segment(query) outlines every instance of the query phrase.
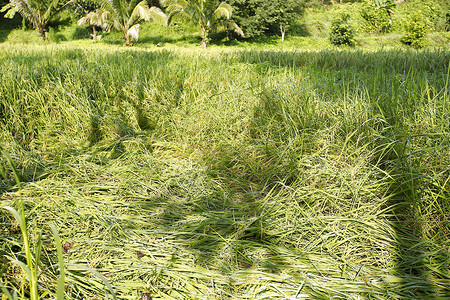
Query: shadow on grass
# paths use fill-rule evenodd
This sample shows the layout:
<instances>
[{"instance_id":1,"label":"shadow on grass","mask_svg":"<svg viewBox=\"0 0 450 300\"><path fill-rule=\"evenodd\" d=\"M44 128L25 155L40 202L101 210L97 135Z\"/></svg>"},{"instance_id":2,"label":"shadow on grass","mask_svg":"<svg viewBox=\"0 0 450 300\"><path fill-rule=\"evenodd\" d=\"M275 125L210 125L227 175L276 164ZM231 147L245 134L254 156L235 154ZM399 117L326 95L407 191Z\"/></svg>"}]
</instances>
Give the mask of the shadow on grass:
<instances>
[{"instance_id":1,"label":"shadow on grass","mask_svg":"<svg viewBox=\"0 0 450 300\"><path fill-rule=\"evenodd\" d=\"M388 289L403 289L403 295L407 295L413 299L448 299L450 278L449 270L450 256L449 250L450 232L448 226L448 214L450 210L450 194L448 188L448 169L439 164L433 165L433 157L424 155L428 150L411 152L412 144L418 138L400 132L388 153L383 153L384 158L379 165L389 174L392 181L390 190L391 200L386 204L391 212L391 223L395 232L396 266L394 275L398 277L398 281L387 285ZM424 161L429 165L424 167ZM402 127L401 123L395 126ZM433 138L429 136L429 142Z\"/></svg>"},{"instance_id":2,"label":"shadow on grass","mask_svg":"<svg viewBox=\"0 0 450 300\"><path fill-rule=\"evenodd\" d=\"M183 242L183 248L187 248L194 257L195 264L210 269L216 269L225 274L251 269L274 274L280 273L290 267L285 255L279 248L277 237L267 231L270 222L265 205L281 190L296 180L296 165L284 143L277 143L263 135L272 129L267 126L267 114L274 114L268 104L261 104L254 116L253 126L255 127L253 137L249 137L244 143L237 146L226 143L215 144L203 147L199 163L206 168L199 173L195 170L190 171L170 172L169 179L163 173L158 176L159 180L148 191L148 198L140 203L141 209L154 213L152 217L158 220L159 230ZM206 176L207 185L197 177ZM271 100L267 98L262 98L263 102ZM270 110L264 114L260 110Z\"/></svg>"},{"instance_id":3,"label":"shadow on grass","mask_svg":"<svg viewBox=\"0 0 450 300\"><path fill-rule=\"evenodd\" d=\"M347 70L369 72L373 75L383 76L382 72L379 74L375 73L383 71L384 74L390 74L390 72L397 72L403 75L410 70L420 70L423 72L435 73L438 71L446 75L450 61L450 52L434 52L427 56L422 53L410 50L386 50L374 52L355 51L351 50L335 51L331 50L311 51L269 51L265 50L259 51L243 50L231 58L231 59L246 63L259 64L263 62L275 67L294 67L307 66L315 69L335 71L342 70ZM382 64L383 69L380 68Z\"/></svg>"},{"instance_id":4,"label":"shadow on grass","mask_svg":"<svg viewBox=\"0 0 450 300\"><path fill-rule=\"evenodd\" d=\"M13 30L21 27L21 19L20 17L17 13L14 18L11 19L3 17L6 12L4 13L0 13L0 43L6 41L11 31Z\"/></svg>"},{"instance_id":5,"label":"shadow on grass","mask_svg":"<svg viewBox=\"0 0 450 300\"><path fill-rule=\"evenodd\" d=\"M177 38L173 38L161 35L153 36L146 35L142 35L137 43L133 42L133 46L138 46L159 45L164 46L164 44L176 44L174 43L183 44L200 44L201 39L196 36L184 36ZM106 44L115 45L125 45L125 40L117 33L103 33L102 32L103 36L101 41Z\"/></svg>"},{"instance_id":6,"label":"shadow on grass","mask_svg":"<svg viewBox=\"0 0 450 300\"><path fill-rule=\"evenodd\" d=\"M450 195L442 194L442 191L436 191L436 195L441 194L440 201L432 200L426 191L433 183L427 182L425 174L413 167L403 166L397 167L391 175L395 180L393 184L393 197L390 204L393 208L392 224L397 234L397 275L401 277L405 286L412 285L411 294L419 299L442 299L450 294L450 282L449 271L450 253L445 250L444 243L450 239L450 234L448 230L448 216ZM428 205L436 207L435 215L427 217L427 209ZM430 227L434 227L432 241L429 235ZM441 216L437 211L443 212ZM442 209L437 209L438 205Z\"/></svg>"},{"instance_id":7,"label":"shadow on grass","mask_svg":"<svg viewBox=\"0 0 450 300\"><path fill-rule=\"evenodd\" d=\"M206 152L203 159L206 166L206 173L208 180L216 184L203 195L193 195L189 193L189 188L183 185L191 184L195 179L184 183L176 178L161 183L157 188L148 192L153 195L150 200L142 203L142 208L151 211L159 211L158 215L160 230L178 238L194 257L195 264L210 269L217 269L224 274L228 274L241 270L256 268L266 272L275 273L289 266L282 253L278 252L271 238L265 231L267 219L263 211L264 200L270 196L273 191L269 186L265 186L263 175L257 174L257 170L250 170L249 164L254 164L254 153L225 146L218 149L212 149ZM270 167L267 163L264 167Z\"/></svg>"},{"instance_id":8,"label":"shadow on grass","mask_svg":"<svg viewBox=\"0 0 450 300\"><path fill-rule=\"evenodd\" d=\"M17 191L22 185L43 179L49 175L46 171L47 168L46 163L43 159L36 158L30 163L29 161L22 164L22 161L30 160L30 158L24 159L19 159L15 157L11 157L0 145L0 196L8 192Z\"/></svg>"},{"instance_id":9,"label":"shadow on grass","mask_svg":"<svg viewBox=\"0 0 450 300\"><path fill-rule=\"evenodd\" d=\"M145 36L141 38L140 37L139 43L145 44L147 43L151 44L156 45L159 43L163 44L166 43L176 43L199 44L201 40L199 37L195 36L184 36L177 38L173 38L161 35L157 35L159 36Z\"/></svg>"},{"instance_id":10,"label":"shadow on grass","mask_svg":"<svg viewBox=\"0 0 450 300\"><path fill-rule=\"evenodd\" d=\"M161 188L151 190L152 199L142 204L146 210L159 211L158 218L165 221L159 222L161 230L177 236L195 257L195 263L206 268L216 268L225 274L251 269L274 274L278 274L291 267L285 255L280 249L278 238L266 230L271 227L266 203L277 196L278 192L296 180L296 165L284 143L273 142L271 137L265 138L264 133L271 130L267 125L267 115L261 113L261 109L270 110L266 104L261 104L265 107L259 108L254 117L254 137L250 137L242 144L236 146L225 143L205 148L200 160L209 182L213 182L214 186L208 188L203 195L190 194L191 188L185 186L195 181L195 175L187 175L193 176L192 180L172 178L161 183ZM273 111L268 111L267 114L275 114ZM271 101L265 98L261 101Z\"/></svg>"}]
</instances>

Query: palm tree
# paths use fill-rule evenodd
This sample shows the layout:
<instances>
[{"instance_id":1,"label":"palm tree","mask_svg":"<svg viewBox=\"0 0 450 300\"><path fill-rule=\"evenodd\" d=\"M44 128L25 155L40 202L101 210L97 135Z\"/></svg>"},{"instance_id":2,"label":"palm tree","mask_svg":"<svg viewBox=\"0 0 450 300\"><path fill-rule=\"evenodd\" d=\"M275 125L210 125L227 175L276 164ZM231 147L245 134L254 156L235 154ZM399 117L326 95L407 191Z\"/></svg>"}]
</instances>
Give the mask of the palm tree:
<instances>
[{"instance_id":1,"label":"palm tree","mask_svg":"<svg viewBox=\"0 0 450 300\"><path fill-rule=\"evenodd\" d=\"M93 32L91 35L94 40L99 38L102 37L97 35L96 27L100 27L103 31L105 31L109 30L112 24L111 23L111 18L110 13L103 9L97 9L94 11L92 11L86 14L87 15L78 20L77 25L88 25L92 26Z\"/></svg>"},{"instance_id":2,"label":"palm tree","mask_svg":"<svg viewBox=\"0 0 450 300\"><path fill-rule=\"evenodd\" d=\"M25 19L29 21L38 31L41 35L44 40L46 39L46 27L51 18L65 8L71 1L66 2L64 5L60 5L61 0L10 0L10 2L21 15Z\"/></svg>"},{"instance_id":3,"label":"palm tree","mask_svg":"<svg viewBox=\"0 0 450 300\"><path fill-rule=\"evenodd\" d=\"M218 7L214 9L207 0L160 0L160 2L170 12L169 21L171 20L173 16L180 13L185 15L192 20L194 24L199 25L201 32L201 37L202 39L201 44L205 49L209 40L208 36L210 32L220 32L233 30L244 38L244 34L242 30L231 18L232 12L232 6L224 2L222 2Z\"/></svg>"},{"instance_id":4,"label":"palm tree","mask_svg":"<svg viewBox=\"0 0 450 300\"><path fill-rule=\"evenodd\" d=\"M151 19L158 23L167 24L167 17L161 9L157 7L149 7L146 0L137 3L137 0L133 0L129 1L125 0L102 0L102 7L109 13L108 17L113 27L118 30L123 32L123 37L125 40L125 45L129 46L132 44L130 40L134 39L137 43L138 37L139 29L140 25L137 23L142 20L148 21Z\"/></svg>"}]
</instances>

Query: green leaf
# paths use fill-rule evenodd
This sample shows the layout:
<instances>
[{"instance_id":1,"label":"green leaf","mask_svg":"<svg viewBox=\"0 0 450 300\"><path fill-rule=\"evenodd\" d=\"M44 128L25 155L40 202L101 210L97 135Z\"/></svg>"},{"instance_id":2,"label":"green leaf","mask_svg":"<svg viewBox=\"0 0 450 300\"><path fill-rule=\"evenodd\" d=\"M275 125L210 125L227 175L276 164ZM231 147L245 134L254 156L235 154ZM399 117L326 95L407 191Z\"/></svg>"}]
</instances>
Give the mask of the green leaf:
<instances>
[{"instance_id":1,"label":"green leaf","mask_svg":"<svg viewBox=\"0 0 450 300\"><path fill-rule=\"evenodd\" d=\"M0 151L5 158L13 173L17 185L20 189L21 184L21 180L20 175L16 167L14 162L11 158L8 153L2 150L0 150ZM5 177L2 171L2 175L6 180L6 174Z\"/></svg>"},{"instance_id":2,"label":"green leaf","mask_svg":"<svg viewBox=\"0 0 450 300\"><path fill-rule=\"evenodd\" d=\"M23 271L27 274L27 278L28 277L30 281L32 277L32 273L29 267L24 263L20 261L16 260L9 256L7 256L5 257L11 261L9 262L17 265L23 269Z\"/></svg>"},{"instance_id":3,"label":"green leaf","mask_svg":"<svg viewBox=\"0 0 450 300\"><path fill-rule=\"evenodd\" d=\"M217 20L224 17L227 19L230 19L232 14L232 8L229 4L222 2L213 13L211 17L211 20Z\"/></svg>"},{"instance_id":4,"label":"green leaf","mask_svg":"<svg viewBox=\"0 0 450 300\"><path fill-rule=\"evenodd\" d=\"M57 300L64 300L65 284L65 273L64 260L62 250L62 246L60 238L57 230L55 225L51 224L50 226L54 237L56 249L57 249L57 254L59 266L60 275L57 281Z\"/></svg>"},{"instance_id":5,"label":"green leaf","mask_svg":"<svg viewBox=\"0 0 450 300\"><path fill-rule=\"evenodd\" d=\"M108 289L110 293L113 297L113 299L117 299L116 295L112 286L109 282L107 278L102 275L97 271L93 269L83 265L70 263L66 263L65 265L71 267L73 267L85 270L91 273L95 276L101 280Z\"/></svg>"}]
</instances>

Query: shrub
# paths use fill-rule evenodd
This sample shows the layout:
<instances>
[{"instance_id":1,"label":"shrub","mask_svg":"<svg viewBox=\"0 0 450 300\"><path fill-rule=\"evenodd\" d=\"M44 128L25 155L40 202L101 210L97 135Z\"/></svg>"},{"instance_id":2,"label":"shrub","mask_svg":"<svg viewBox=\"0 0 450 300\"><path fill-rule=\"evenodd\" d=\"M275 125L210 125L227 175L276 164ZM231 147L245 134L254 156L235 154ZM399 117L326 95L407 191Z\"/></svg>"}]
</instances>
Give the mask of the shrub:
<instances>
[{"instance_id":1,"label":"shrub","mask_svg":"<svg viewBox=\"0 0 450 300\"><path fill-rule=\"evenodd\" d=\"M307 1L303 0L227 0L226 2L230 4L233 8L233 19L237 22L244 32L247 38L255 37L263 35L276 35L280 33L283 34L290 24L294 24L303 14L305 5Z\"/></svg>"},{"instance_id":2,"label":"shrub","mask_svg":"<svg viewBox=\"0 0 450 300\"><path fill-rule=\"evenodd\" d=\"M410 45L416 48L422 48L426 46L427 42L426 37L430 29L430 25L426 18L423 15L421 11L411 14L410 18L405 21L404 26L404 33L401 38L401 42L405 44Z\"/></svg>"},{"instance_id":3,"label":"shrub","mask_svg":"<svg viewBox=\"0 0 450 300\"><path fill-rule=\"evenodd\" d=\"M49 26L48 29L48 38L50 41L58 43L59 42L63 41L67 41L67 39L64 35L59 32L59 28L55 29L54 28Z\"/></svg>"},{"instance_id":4,"label":"shrub","mask_svg":"<svg viewBox=\"0 0 450 300\"><path fill-rule=\"evenodd\" d=\"M438 31L446 31L446 24L447 20L446 13L450 11L450 1L434 0L411 0L400 3L396 10L396 15L399 16L395 25L397 28L395 29L402 31L404 28L404 19L408 19L412 15L420 11L423 16L427 21L429 25L431 30Z\"/></svg>"},{"instance_id":5,"label":"shrub","mask_svg":"<svg viewBox=\"0 0 450 300\"><path fill-rule=\"evenodd\" d=\"M373 33L387 33L390 29L391 25L390 23L390 19L389 15L386 10L382 9L377 9L372 3L365 2L362 7L360 13L361 16L364 21L362 26L362 30L366 32Z\"/></svg>"},{"instance_id":6,"label":"shrub","mask_svg":"<svg viewBox=\"0 0 450 300\"><path fill-rule=\"evenodd\" d=\"M331 43L338 46L343 45L347 45L352 46L355 44L354 37L354 31L352 27L349 23L350 16L347 14L342 14L339 18L333 21L331 27L330 39Z\"/></svg>"},{"instance_id":7,"label":"shrub","mask_svg":"<svg viewBox=\"0 0 450 300\"><path fill-rule=\"evenodd\" d=\"M72 40L87 39L90 37L90 31L85 27L71 27L68 33L69 33L69 36Z\"/></svg>"}]
</instances>

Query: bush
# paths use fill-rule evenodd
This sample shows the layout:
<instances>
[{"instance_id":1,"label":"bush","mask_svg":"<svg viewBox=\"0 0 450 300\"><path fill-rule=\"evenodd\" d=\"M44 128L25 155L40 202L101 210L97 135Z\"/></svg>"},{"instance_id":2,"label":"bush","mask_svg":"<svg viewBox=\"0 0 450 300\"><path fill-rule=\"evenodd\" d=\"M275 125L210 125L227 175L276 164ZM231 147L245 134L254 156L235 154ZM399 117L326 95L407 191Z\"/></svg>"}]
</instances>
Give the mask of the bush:
<instances>
[{"instance_id":1,"label":"bush","mask_svg":"<svg viewBox=\"0 0 450 300\"><path fill-rule=\"evenodd\" d=\"M429 24L431 30L438 31L446 31L446 26L447 20L446 13L450 11L450 2L441 0L410 0L398 4L395 13L398 17L397 21L395 25L397 30L403 31L404 27L404 20L410 18L410 16L420 11Z\"/></svg>"},{"instance_id":2,"label":"bush","mask_svg":"<svg viewBox=\"0 0 450 300\"><path fill-rule=\"evenodd\" d=\"M250 38L265 35L276 35L280 34L280 24L286 26L290 24L294 24L304 12L304 8L305 0L227 0L226 2L230 4L233 8L233 19L243 30L246 38Z\"/></svg>"},{"instance_id":3,"label":"bush","mask_svg":"<svg viewBox=\"0 0 450 300\"><path fill-rule=\"evenodd\" d=\"M54 29L53 27L48 27L48 32L47 37L50 41L58 43L59 42L63 41L67 41L67 39L64 35L59 32L59 28Z\"/></svg>"},{"instance_id":4,"label":"bush","mask_svg":"<svg viewBox=\"0 0 450 300\"><path fill-rule=\"evenodd\" d=\"M374 33L385 33L389 32L391 26L390 21L389 15L386 10L382 9L378 9L372 4L365 2L362 7L360 13L361 16L364 21L362 28L365 32Z\"/></svg>"},{"instance_id":5,"label":"bush","mask_svg":"<svg viewBox=\"0 0 450 300\"><path fill-rule=\"evenodd\" d=\"M354 37L354 31L352 27L349 23L350 16L347 14L342 14L339 18L333 21L331 27L330 39L331 43L338 46L343 45L347 45L352 46L355 44Z\"/></svg>"},{"instance_id":6,"label":"bush","mask_svg":"<svg viewBox=\"0 0 450 300\"><path fill-rule=\"evenodd\" d=\"M73 40L88 39L90 38L90 32L88 28L84 27L80 27L76 26L78 27L72 27L67 30L67 31L69 38Z\"/></svg>"},{"instance_id":7,"label":"bush","mask_svg":"<svg viewBox=\"0 0 450 300\"><path fill-rule=\"evenodd\" d=\"M430 29L430 25L426 18L423 15L421 11L411 15L410 18L405 21L404 29L404 33L401 38L401 42L405 44L410 45L416 48L422 48L427 45L427 41L426 37Z\"/></svg>"}]
</instances>

